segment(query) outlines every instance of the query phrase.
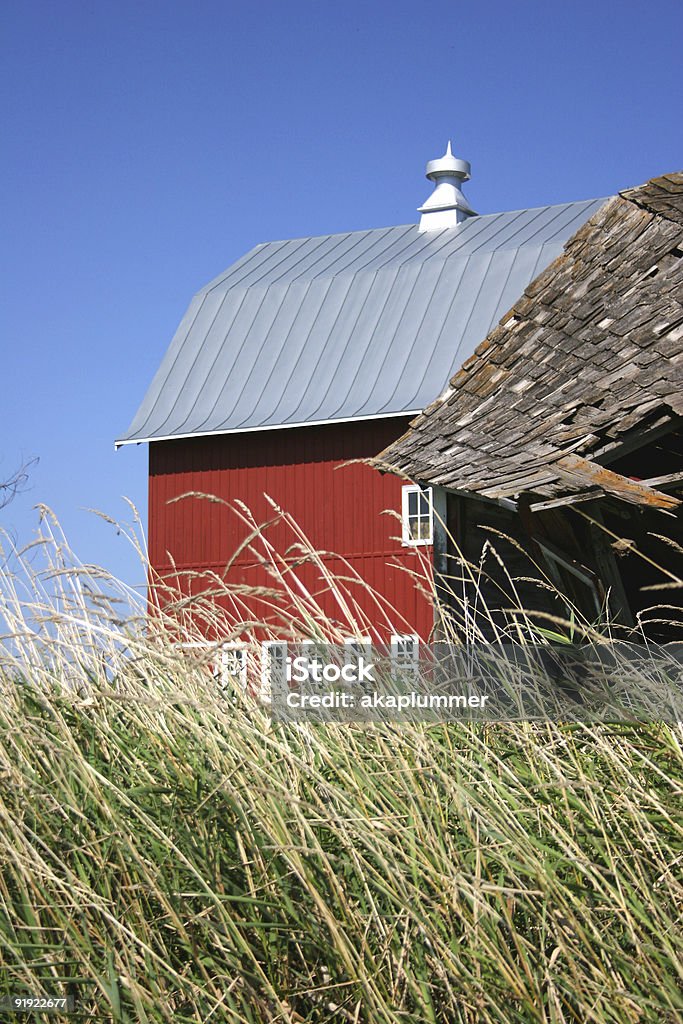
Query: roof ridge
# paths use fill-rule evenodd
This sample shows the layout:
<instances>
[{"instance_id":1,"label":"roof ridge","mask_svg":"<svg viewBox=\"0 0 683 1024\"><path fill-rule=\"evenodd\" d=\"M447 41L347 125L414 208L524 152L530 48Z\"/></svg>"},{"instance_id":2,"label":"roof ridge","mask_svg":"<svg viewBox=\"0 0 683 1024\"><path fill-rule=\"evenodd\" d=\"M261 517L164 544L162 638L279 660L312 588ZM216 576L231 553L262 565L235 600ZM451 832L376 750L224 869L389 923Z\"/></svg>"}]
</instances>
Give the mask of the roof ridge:
<instances>
[{"instance_id":1,"label":"roof ridge","mask_svg":"<svg viewBox=\"0 0 683 1024\"><path fill-rule=\"evenodd\" d=\"M331 238L377 231L398 230L408 228L414 228L417 232L419 225L415 222L399 224L379 225L372 227L354 229L350 231L336 231L312 235L305 235L270 239L258 243L251 249L267 246L273 244L284 244L292 242L311 241L315 239ZM477 214L475 218L470 218L470 223L491 217L495 217L507 214L529 213L538 210L585 205L597 202L605 202L614 196L603 196L591 197L563 202L540 204L533 206L496 210L485 213ZM433 237L450 232L462 231L463 223L451 228L446 228L433 232Z\"/></svg>"}]
</instances>

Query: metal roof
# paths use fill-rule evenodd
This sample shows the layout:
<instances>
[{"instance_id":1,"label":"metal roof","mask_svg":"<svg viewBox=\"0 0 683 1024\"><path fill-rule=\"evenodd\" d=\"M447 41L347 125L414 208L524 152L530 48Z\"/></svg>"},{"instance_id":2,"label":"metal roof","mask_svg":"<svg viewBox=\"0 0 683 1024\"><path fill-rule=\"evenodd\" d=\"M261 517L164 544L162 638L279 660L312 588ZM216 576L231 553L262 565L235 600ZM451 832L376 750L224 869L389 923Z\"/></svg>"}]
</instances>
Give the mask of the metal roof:
<instances>
[{"instance_id":1,"label":"metal roof","mask_svg":"<svg viewBox=\"0 0 683 1024\"><path fill-rule=\"evenodd\" d=\"M413 225L267 243L257 246L199 292L192 301L128 431L116 444L417 413L429 405L534 277L561 253L564 243L605 201L601 199L472 217L454 228L422 233Z\"/></svg>"}]
</instances>

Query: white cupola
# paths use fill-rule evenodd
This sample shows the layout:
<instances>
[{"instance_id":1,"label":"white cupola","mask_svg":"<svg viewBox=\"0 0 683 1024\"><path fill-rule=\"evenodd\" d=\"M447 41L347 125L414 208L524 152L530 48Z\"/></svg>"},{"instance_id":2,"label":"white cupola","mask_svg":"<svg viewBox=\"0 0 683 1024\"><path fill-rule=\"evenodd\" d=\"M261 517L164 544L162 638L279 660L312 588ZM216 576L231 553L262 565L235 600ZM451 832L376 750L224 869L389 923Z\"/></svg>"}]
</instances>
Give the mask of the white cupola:
<instances>
[{"instance_id":1,"label":"white cupola","mask_svg":"<svg viewBox=\"0 0 683 1024\"><path fill-rule=\"evenodd\" d=\"M427 162L426 177L435 183L434 190L425 203L417 210L422 214L419 226L420 231L439 230L456 226L470 216L476 216L462 192L461 185L471 177L471 168L468 162L453 156L450 139L444 157Z\"/></svg>"}]
</instances>

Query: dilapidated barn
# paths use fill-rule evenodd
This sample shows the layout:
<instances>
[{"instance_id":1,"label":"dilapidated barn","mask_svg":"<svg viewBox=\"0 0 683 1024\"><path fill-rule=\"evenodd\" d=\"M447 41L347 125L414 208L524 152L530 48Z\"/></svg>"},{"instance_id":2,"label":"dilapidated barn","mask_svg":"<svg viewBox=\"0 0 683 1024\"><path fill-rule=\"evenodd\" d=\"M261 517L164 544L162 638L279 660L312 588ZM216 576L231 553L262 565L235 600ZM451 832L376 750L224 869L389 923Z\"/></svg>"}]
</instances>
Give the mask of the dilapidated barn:
<instances>
[{"instance_id":1,"label":"dilapidated barn","mask_svg":"<svg viewBox=\"0 0 683 1024\"><path fill-rule=\"evenodd\" d=\"M683 637L683 538L681 508L683 481L683 171L654 179L608 200L567 242L562 253L528 287L451 380L448 389L412 423L407 433L382 452L381 461L415 480L442 514L443 526L434 533L434 564L442 578L443 603L453 616L472 583L461 565L485 566L478 583L490 608L501 610L519 603L541 613L558 613L560 602L531 579L547 580L592 622L607 618L627 629L640 622L654 638ZM486 558L487 545L493 544L516 582L510 580L494 556Z\"/></svg>"}]
</instances>

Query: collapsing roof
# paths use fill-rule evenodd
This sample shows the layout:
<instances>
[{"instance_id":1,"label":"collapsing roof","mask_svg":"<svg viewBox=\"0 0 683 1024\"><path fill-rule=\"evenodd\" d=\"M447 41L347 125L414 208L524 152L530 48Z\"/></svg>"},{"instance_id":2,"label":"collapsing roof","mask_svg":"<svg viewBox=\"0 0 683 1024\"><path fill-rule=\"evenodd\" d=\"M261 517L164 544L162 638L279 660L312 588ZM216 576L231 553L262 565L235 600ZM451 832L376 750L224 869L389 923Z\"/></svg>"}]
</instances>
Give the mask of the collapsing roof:
<instances>
[{"instance_id":1,"label":"collapsing roof","mask_svg":"<svg viewBox=\"0 0 683 1024\"><path fill-rule=\"evenodd\" d=\"M415 225L268 243L256 247L195 296L128 431L116 444L417 413L427 406L528 283L560 253L565 242L604 202L596 200L481 216L469 216L455 227L422 231Z\"/></svg>"},{"instance_id":2,"label":"collapsing roof","mask_svg":"<svg viewBox=\"0 0 683 1024\"><path fill-rule=\"evenodd\" d=\"M664 432L679 429L683 418L683 172L677 172L621 193L592 215L565 245L564 252L535 280L451 380L448 390L412 423L408 432L379 456L383 462L419 481L498 500L528 494L540 508L608 494L634 503L669 509L679 501L658 489L672 480L636 480L604 465Z\"/></svg>"}]
</instances>

